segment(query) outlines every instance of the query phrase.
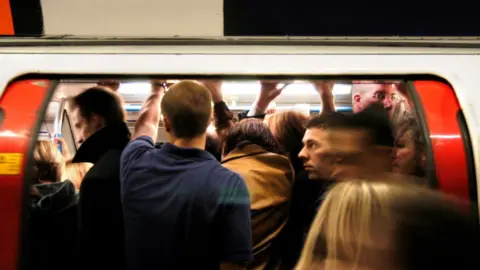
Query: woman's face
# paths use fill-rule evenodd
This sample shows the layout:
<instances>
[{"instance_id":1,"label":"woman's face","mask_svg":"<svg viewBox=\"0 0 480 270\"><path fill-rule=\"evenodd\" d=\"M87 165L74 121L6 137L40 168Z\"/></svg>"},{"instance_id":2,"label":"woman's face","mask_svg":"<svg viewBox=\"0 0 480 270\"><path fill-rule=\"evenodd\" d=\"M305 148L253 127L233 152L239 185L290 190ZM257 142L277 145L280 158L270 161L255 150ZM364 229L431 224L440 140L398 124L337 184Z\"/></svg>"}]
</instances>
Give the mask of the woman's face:
<instances>
[{"instance_id":1,"label":"woman's face","mask_svg":"<svg viewBox=\"0 0 480 270\"><path fill-rule=\"evenodd\" d=\"M416 154L416 149L414 141L412 135L412 131L407 131L397 139L393 153L393 171L406 174L413 174L417 165Z\"/></svg>"}]
</instances>

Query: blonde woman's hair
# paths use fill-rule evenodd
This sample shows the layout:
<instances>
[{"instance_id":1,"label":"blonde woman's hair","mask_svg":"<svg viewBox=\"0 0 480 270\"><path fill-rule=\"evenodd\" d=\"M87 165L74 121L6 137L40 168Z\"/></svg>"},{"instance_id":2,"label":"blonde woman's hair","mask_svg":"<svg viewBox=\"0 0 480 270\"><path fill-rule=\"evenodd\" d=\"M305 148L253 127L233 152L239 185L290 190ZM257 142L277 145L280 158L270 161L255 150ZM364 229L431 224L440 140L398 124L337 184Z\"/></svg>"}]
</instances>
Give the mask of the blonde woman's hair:
<instances>
[{"instance_id":1,"label":"blonde woman's hair","mask_svg":"<svg viewBox=\"0 0 480 270\"><path fill-rule=\"evenodd\" d=\"M33 156L35 162L34 167L35 173L34 180L34 184L41 182L39 181L58 182L62 180L65 167L65 163L62 154L57 148L54 142L47 140L40 140L37 141Z\"/></svg>"},{"instance_id":2,"label":"blonde woman's hair","mask_svg":"<svg viewBox=\"0 0 480 270\"><path fill-rule=\"evenodd\" d=\"M65 175L66 173L65 179L67 179L71 181L74 185L77 190L81 189L80 188L81 183L86 174L91 168L94 165L91 163L86 163L88 162L80 163L73 163L69 162L68 164L67 162L66 168Z\"/></svg>"},{"instance_id":3,"label":"blonde woman's hair","mask_svg":"<svg viewBox=\"0 0 480 270\"><path fill-rule=\"evenodd\" d=\"M391 228L390 203L394 195L404 188L399 185L390 185L389 183L358 180L348 180L337 184L329 191L312 225L299 261L296 267L297 270L308 270L320 262L324 270L339 269L345 263L354 267L350 269L362 269L371 265L371 260L365 258L373 257L373 252L387 249L388 244L378 240L384 236L388 236Z\"/></svg>"},{"instance_id":4,"label":"blonde woman's hair","mask_svg":"<svg viewBox=\"0 0 480 270\"><path fill-rule=\"evenodd\" d=\"M477 246L480 239L480 233L476 216L468 212L469 203L447 195L439 193L406 181L389 181L385 182L366 180L348 180L337 184L329 191L312 225L299 261L296 270L309 270L319 265L323 270L351 269L469 269L476 255L476 250L466 251L457 247L464 246Z\"/></svg>"}]
</instances>

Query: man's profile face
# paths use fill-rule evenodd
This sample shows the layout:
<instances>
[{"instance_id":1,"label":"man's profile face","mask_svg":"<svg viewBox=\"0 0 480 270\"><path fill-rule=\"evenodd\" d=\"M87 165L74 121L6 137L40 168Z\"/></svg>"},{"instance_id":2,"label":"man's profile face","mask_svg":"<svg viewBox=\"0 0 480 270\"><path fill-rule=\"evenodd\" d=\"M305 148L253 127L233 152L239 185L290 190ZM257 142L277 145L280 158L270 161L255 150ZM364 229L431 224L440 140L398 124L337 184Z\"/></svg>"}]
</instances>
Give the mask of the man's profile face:
<instances>
[{"instance_id":1,"label":"man's profile face","mask_svg":"<svg viewBox=\"0 0 480 270\"><path fill-rule=\"evenodd\" d=\"M389 115L392 116L394 109L399 102L403 101L403 98L401 94L398 90L396 84L386 83L368 83L366 84L359 84L354 86L353 95L353 112L358 113L372 104L377 103L381 103Z\"/></svg>"},{"instance_id":2,"label":"man's profile face","mask_svg":"<svg viewBox=\"0 0 480 270\"><path fill-rule=\"evenodd\" d=\"M303 160L305 169L308 173L308 177L312 180L323 179L329 179L334 171L335 158L330 149L328 138L328 133L325 129L319 128L311 128L306 130L303 140L304 146L299 154L299 158Z\"/></svg>"},{"instance_id":3,"label":"man's profile face","mask_svg":"<svg viewBox=\"0 0 480 270\"><path fill-rule=\"evenodd\" d=\"M91 117L93 118L89 120L82 116L78 107L76 107L70 113L72 120L75 132L75 137L79 145L83 143L86 140L93 134L101 128L101 126L97 118L99 118L97 116Z\"/></svg>"}]
</instances>

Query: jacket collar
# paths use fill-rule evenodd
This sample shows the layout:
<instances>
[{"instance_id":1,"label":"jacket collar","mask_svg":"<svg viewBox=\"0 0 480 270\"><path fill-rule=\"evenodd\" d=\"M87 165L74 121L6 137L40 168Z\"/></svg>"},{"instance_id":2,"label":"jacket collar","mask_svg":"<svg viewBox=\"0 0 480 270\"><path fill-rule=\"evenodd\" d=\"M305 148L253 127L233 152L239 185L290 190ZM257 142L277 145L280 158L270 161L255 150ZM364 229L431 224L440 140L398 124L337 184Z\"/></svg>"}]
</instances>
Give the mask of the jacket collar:
<instances>
[{"instance_id":1,"label":"jacket collar","mask_svg":"<svg viewBox=\"0 0 480 270\"><path fill-rule=\"evenodd\" d=\"M67 181L45 184L38 184L33 186L37 191L38 194L34 195L31 195L32 203L31 207L34 209L45 212L49 212L56 213L60 212L73 205L77 203L78 199L78 195L72 182L68 180Z\"/></svg>"},{"instance_id":2,"label":"jacket collar","mask_svg":"<svg viewBox=\"0 0 480 270\"><path fill-rule=\"evenodd\" d=\"M258 145L254 144L249 144L242 148L236 148L228 154L224 158L221 163L223 164L232 160L241 158L247 156L252 156L269 152L267 151Z\"/></svg>"},{"instance_id":3,"label":"jacket collar","mask_svg":"<svg viewBox=\"0 0 480 270\"><path fill-rule=\"evenodd\" d=\"M129 143L131 135L126 123L122 122L123 123L108 125L106 126L89 137L80 147L77 152L72 161L74 163L84 162L95 163L110 150L122 150Z\"/></svg>"}]
</instances>

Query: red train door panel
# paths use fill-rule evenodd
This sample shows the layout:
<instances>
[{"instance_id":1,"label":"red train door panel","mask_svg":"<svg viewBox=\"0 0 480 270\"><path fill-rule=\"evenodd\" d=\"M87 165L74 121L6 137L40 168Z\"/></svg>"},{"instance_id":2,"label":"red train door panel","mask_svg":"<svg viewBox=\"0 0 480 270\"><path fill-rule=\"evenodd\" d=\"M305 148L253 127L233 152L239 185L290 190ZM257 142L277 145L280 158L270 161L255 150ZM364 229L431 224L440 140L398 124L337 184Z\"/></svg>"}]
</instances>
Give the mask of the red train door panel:
<instances>
[{"instance_id":1,"label":"red train door panel","mask_svg":"<svg viewBox=\"0 0 480 270\"><path fill-rule=\"evenodd\" d=\"M26 172L30 172L28 168L33 145L37 138L37 132L41 123L38 118L43 116L46 109L48 96L51 83L47 81L22 80L12 83L8 86L0 100L0 109L2 113L0 127L0 237L0 269L13 270L18 268L21 241L24 234L22 230L22 217L24 204L23 199L28 187L24 182Z\"/></svg>"},{"instance_id":2,"label":"red train door panel","mask_svg":"<svg viewBox=\"0 0 480 270\"><path fill-rule=\"evenodd\" d=\"M449 194L476 201L477 192L476 189L475 168L473 162L471 143L469 135L458 100L453 89L446 83L438 81L415 81L413 84L413 96L420 115L424 120L425 128L430 139L427 145L427 157L430 153L430 158L429 163L431 168L426 168L430 175L436 177L436 183L439 189Z\"/></svg>"}]
</instances>

